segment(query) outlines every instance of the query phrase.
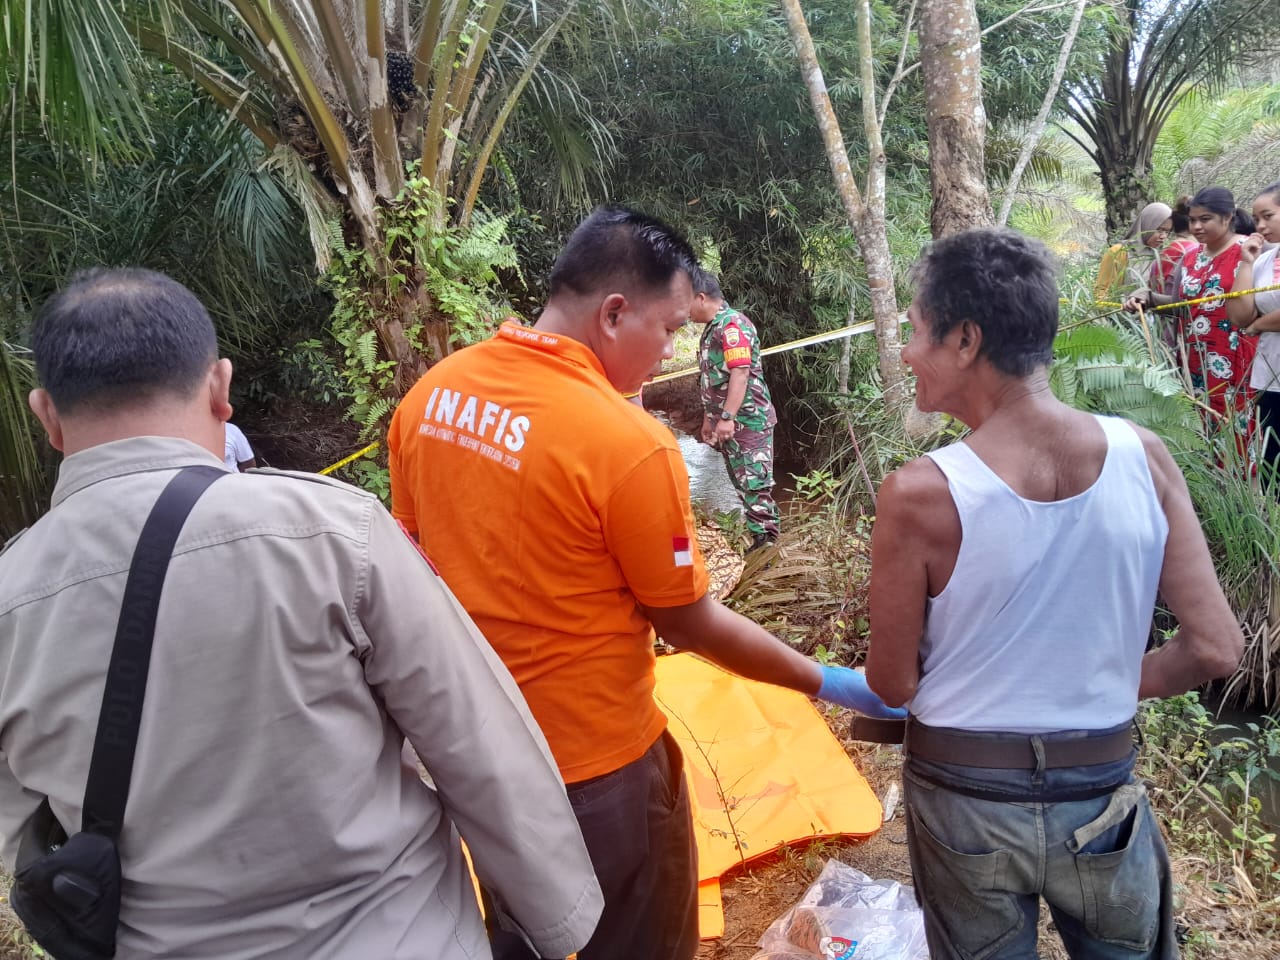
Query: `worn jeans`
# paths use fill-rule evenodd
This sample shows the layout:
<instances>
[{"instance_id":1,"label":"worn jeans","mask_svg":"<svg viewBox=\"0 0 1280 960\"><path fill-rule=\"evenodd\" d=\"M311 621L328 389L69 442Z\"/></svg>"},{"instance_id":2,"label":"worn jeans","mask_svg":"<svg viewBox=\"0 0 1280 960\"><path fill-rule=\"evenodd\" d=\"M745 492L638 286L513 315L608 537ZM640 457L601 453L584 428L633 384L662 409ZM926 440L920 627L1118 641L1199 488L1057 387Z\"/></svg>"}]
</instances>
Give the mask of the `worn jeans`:
<instances>
[{"instance_id":1,"label":"worn jeans","mask_svg":"<svg viewBox=\"0 0 1280 960\"><path fill-rule=\"evenodd\" d=\"M1166 850L1142 785L1133 782L1131 759L1095 765L1033 771L978 768L909 759L904 769L909 851L917 896L923 911L931 957L938 960L1035 960L1040 897L1046 901L1072 960L1167 960L1178 956L1172 913L1172 887ZM1057 802L1037 800L1118 783L1114 789L1098 797Z\"/></svg>"},{"instance_id":2,"label":"worn jeans","mask_svg":"<svg viewBox=\"0 0 1280 960\"><path fill-rule=\"evenodd\" d=\"M590 942L578 954L579 960L692 960L698 946L696 849L681 751L669 733L664 733L641 758L607 775L566 788L604 896L604 912ZM528 960L535 956L518 936L490 929L494 960Z\"/></svg>"}]
</instances>

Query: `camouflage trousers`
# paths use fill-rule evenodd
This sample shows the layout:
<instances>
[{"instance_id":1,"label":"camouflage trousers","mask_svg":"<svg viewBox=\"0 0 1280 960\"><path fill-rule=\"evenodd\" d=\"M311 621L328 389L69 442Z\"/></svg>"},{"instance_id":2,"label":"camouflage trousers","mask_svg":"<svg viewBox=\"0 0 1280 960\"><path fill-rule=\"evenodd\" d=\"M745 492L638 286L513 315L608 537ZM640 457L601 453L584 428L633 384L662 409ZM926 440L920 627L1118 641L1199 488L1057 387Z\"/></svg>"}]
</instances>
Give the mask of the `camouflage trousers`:
<instances>
[{"instance_id":1,"label":"camouflage trousers","mask_svg":"<svg viewBox=\"0 0 1280 960\"><path fill-rule=\"evenodd\" d=\"M721 449L732 481L743 503L748 530L754 535L776 539L779 532L779 509L771 493L774 485L773 470L773 428L762 431L752 431L739 428L733 439L722 442Z\"/></svg>"}]
</instances>

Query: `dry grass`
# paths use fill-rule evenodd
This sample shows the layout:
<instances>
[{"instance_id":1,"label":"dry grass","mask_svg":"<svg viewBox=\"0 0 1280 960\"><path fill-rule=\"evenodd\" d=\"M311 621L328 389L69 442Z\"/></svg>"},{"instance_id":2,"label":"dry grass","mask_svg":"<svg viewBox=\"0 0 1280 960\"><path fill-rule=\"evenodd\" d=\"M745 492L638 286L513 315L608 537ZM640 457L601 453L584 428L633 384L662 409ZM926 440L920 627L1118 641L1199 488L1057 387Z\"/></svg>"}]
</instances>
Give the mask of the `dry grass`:
<instances>
[{"instance_id":1,"label":"dry grass","mask_svg":"<svg viewBox=\"0 0 1280 960\"><path fill-rule=\"evenodd\" d=\"M34 958L46 958L47 956L27 935L21 923L11 909L8 902L8 891L11 881L10 875L0 865L0 887L4 894L0 898L0 960L34 960Z\"/></svg>"}]
</instances>

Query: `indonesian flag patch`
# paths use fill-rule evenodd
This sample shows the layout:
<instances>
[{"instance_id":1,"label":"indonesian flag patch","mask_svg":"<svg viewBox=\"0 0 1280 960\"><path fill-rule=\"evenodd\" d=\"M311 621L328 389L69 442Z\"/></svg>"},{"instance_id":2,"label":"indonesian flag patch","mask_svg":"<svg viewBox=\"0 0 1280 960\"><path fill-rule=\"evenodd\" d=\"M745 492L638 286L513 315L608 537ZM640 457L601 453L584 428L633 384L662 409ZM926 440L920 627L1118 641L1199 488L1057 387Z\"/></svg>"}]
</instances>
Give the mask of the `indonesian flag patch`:
<instances>
[{"instance_id":1,"label":"indonesian flag patch","mask_svg":"<svg viewBox=\"0 0 1280 960\"><path fill-rule=\"evenodd\" d=\"M677 567L688 567L693 565L693 558L690 540L688 537L674 537L672 542L673 546L674 565Z\"/></svg>"}]
</instances>

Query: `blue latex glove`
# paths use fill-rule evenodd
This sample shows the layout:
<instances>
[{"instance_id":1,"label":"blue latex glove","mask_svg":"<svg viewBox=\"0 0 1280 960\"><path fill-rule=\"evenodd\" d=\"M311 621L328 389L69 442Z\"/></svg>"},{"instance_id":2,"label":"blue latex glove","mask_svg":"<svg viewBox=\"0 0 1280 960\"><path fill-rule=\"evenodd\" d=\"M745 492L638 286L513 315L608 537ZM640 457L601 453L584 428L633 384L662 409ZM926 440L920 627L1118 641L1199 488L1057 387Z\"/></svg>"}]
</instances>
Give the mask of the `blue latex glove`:
<instances>
[{"instance_id":1,"label":"blue latex glove","mask_svg":"<svg viewBox=\"0 0 1280 960\"><path fill-rule=\"evenodd\" d=\"M877 719L905 719L908 714L906 708L889 708L869 687L865 676L850 667L822 666L822 684L817 694L818 698L852 709L866 716Z\"/></svg>"}]
</instances>

